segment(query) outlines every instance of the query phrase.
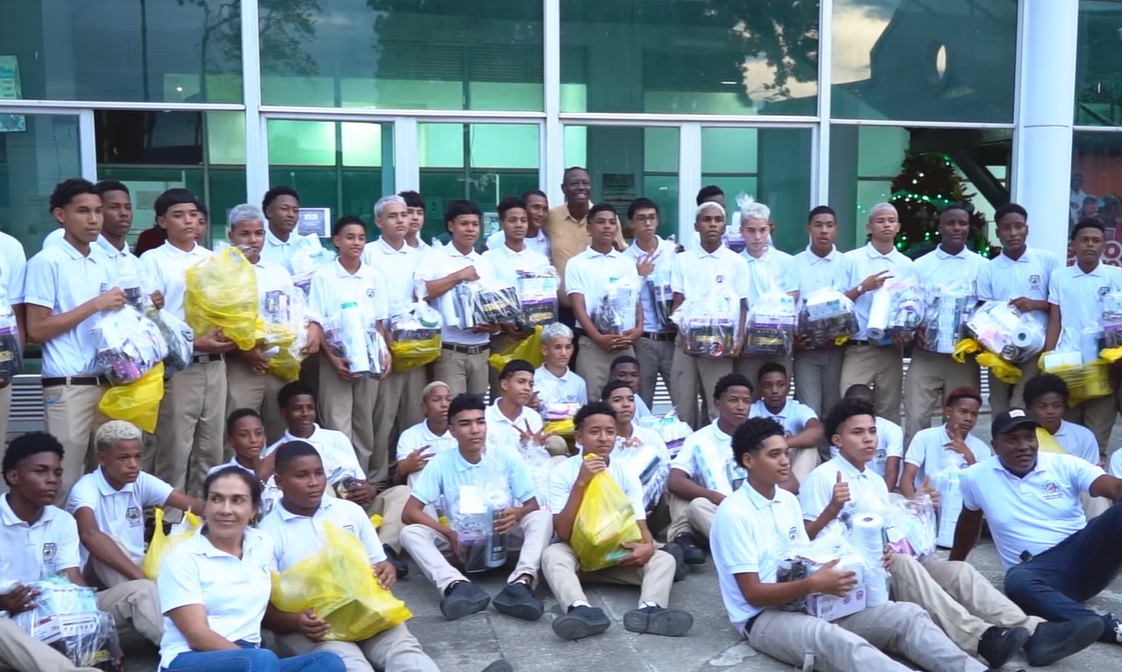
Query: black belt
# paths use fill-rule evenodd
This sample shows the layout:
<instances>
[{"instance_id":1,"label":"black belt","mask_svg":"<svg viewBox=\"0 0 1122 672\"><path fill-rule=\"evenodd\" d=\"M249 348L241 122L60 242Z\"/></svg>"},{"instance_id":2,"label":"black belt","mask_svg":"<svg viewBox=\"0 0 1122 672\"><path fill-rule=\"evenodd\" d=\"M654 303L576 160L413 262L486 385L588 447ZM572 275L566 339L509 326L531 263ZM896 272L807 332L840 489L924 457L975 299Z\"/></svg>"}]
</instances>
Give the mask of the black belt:
<instances>
[{"instance_id":1,"label":"black belt","mask_svg":"<svg viewBox=\"0 0 1122 672\"><path fill-rule=\"evenodd\" d=\"M203 364L211 362L224 361L225 357L225 354L196 354L191 357L191 364Z\"/></svg>"},{"instance_id":2,"label":"black belt","mask_svg":"<svg viewBox=\"0 0 1122 672\"><path fill-rule=\"evenodd\" d=\"M642 337L653 341L660 342L674 341L677 335L676 332L643 332Z\"/></svg>"},{"instance_id":3,"label":"black belt","mask_svg":"<svg viewBox=\"0 0 1122 672\"><path fill-rule=\"evenodd\" d=\"M755 623L759 616L759 614L755 615L747 621L744 627L744 632L746 636L749 635Z\"/></svg>"},{"instance_id":4,"label":"black belt","mask_svg":"<svg viewBox=\"0 0 1122 672\"><path fill-rule=\"evenodd\" d=\"M86 386L96 386L109 385L110 381L102 376L97 375L93 376L52 377L41 379L42 388L61 385Z\"/></svg>"},{"instance_id":5,"label":"black belt","mask_svg":"<svg viewBox=\"0 0 1122 672\"><path fill-rule=\"evenodd\" d=\"M442 349L468 355L475 355L485 353L489 350L489 344L472 345L470 346L453 343L443 342L441 345Z\"/></svg>"},{"instance_id":6,"label":"black belt","mask_svg":"<svg viewBox=\"0 0 1122 672\"><path fill-rule=\"evenodd\" d=\"M845 342L845 345L849 345L853 346L855 345L864 346L868 346L873 345L873 342L869 340L862 340L850 339Z\"/></svg>"}]
</instances>

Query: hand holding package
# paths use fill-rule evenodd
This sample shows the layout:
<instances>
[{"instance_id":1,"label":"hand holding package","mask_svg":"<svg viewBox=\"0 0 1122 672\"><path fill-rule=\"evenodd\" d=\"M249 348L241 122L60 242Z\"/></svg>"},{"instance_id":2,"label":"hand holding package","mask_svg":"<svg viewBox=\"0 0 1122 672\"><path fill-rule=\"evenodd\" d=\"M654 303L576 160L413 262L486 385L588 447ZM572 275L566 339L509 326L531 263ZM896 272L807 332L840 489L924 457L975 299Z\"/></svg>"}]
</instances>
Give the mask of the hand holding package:
<instances>
[{"instance_id":1,"label":"hand holding package","mask_svg":"<svg viewBox=\"0 0 1122 672\"><path fill-rule=\"evenodd\" d=\"M802 308L799 315L798 333L808 336L811 348L827 348L841 345L858 331L858 327L853 302L840 291L832 288L824 288L812 292L802 299Z\"/></svg>"},{"instance_id":2,"label":"hand holding package","mask_svg":"<svg viewBox=\"0 0 1122 672\"><path fill-rule=\"evenodd\" d=\"M186 321L196 334L205 334L216 328L242 351L254 348L260 328L256 274L252 265L238 248L231 246L186 270L186 290L184 300L184 310Z\"/></svg>"},{"instance_id":3,"label":"hand holding package","mask_svg":"<svg viewBox=\"0 0 1122 672\"><path fill-rule=\"evenodd\" d=\"M684 353L704 358L726 358L735 356L734 348L739 335L740 307L740 299L730 288L719 284L713 291L704 295L686 299L672 317L681 335Z\"/></svg>"},{"instance_id":4,"label":"hand holding package","mask_svg":"<svg viewBox=\"0 0 1122 672\"><path fill-rule=\"evenodd\" d=\"M641 282L638 276L627 276L610 280L603 296L597 304L585 306L598 332L607 335L618 335L635 328L637 320L637 309Z\"/></svg>"},{"instance_id":5,"label":"hand holding package","mask_svg":"<svg viewBox=\"0 0 1122 672\"><path fill-rule=\"evenodd\" d=\"M792 353L795 332L798 320L798 314L794 298L787 293L777 289L761 294L755 304L749 307L743 355L789 358Z\"/></svg>"},{"instance_id":6,"label":"hand holding package","mask_svg":"<svg viewBox=\"0 0 1122 672\"><path fill-rule=\"evenodd\" d=\"M443 321L439 312L424 302L416 302L401 311L394 313L390 318L391 341L390 350L394 358L395 371L404 372L418 368L438 359L441 353L441 328Z\"/></svg>"},{"instance_id":7,"label":"hand holding package","mask_svg":"<svg viewBox=\"0 0 1122 672\"><path fill-rule=\"evenodd\" d=\"M594 475L586 488L575 518L570 539L570 545L578 559L581 571L586 572L599 570L616 565L632 552L622 544L642 542L642 535L637 523L630 501L606 470Z\"/></svg>"},{"instance_id":8,"label":"hand holding package","mask_svg":"<svg viewBox=\"0 0 1122 672\"><path fill-rule=\"evenodd\" d=\"M524 327L543 326L557 321L558 313L558 299L557 295L560 283L558 274L551 265L535 269L520 269L516 271L518 279L517 286L521 307L520 325Z\"/></svg>"}]
</instances>

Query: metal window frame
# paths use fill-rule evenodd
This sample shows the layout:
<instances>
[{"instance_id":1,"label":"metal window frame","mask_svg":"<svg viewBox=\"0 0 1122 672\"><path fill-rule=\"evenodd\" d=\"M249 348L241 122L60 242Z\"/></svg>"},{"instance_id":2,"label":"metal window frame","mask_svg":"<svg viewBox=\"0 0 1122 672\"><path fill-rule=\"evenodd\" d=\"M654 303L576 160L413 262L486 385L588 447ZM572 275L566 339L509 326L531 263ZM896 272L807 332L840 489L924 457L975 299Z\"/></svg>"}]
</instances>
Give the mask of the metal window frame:
<instances>
[{"instance_id":1,"label":"metal window frame","mask_svg":"<svg viewBox=\"0 0 1122 672\"><path fill-rule=\"evenodd\" d=\"M94 110L76 106L39 104L45 101L20 101L4 99L0 101L0 114L16 114L28 116L59 116L76 117L78 125L79 162L81 177L92 182L97 182L96 143L94 137ZM33 102L38 104L32 105L8 104Z\"/></svg>"}]
</instances>

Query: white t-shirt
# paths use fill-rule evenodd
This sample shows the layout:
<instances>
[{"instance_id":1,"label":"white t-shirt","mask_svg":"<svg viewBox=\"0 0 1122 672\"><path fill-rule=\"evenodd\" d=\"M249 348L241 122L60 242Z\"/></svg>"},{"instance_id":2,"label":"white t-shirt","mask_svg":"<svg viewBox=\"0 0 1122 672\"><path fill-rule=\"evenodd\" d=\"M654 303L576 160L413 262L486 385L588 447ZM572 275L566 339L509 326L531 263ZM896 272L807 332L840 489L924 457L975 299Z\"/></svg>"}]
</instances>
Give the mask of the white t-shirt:
<instances>
[{"instance_id":1,"label":"white t-shirt","mask_svg":"<svg viewBox=\"0 0 1122 672\"><path fill-rule=\"evenodd\" d=\"M635 266L631 259L613 248L607 254L600 254L590 247L569 260L566 266L564 284L567 295L579 294L583 296L586 313L590 316L594 315L598 305L607 294L610 283L626 277L634 277L641 288L641 283ZM636 305L641 305L638 295L636 295ZM629 325L624 329L634 328Z\"/></svg>"},{"instance_id":2,"label":"white t-shirt","mask_svg":"<svg viewBox=\"0 0 1122 672\"><path fill-rule=\"evenodd\" d=\"M775 420L783 427L787 437L795 435L802 431L811 420L819 418L812 408L792 399L787 399L783 408L777 413L773 414L767 408L763 400L754 401L749 409L748 418L765 418Z\"/></svg>"},{"instance_id":3,"label":"white t-shirt","mask_svg":"<svg viewBox=\"0 0 1122 672\"><path fill-rule=\"evenodd\" d=\"M737 297L746 300L750 293L748 264L742 257L722 245L712 253L707 253L700 247L686 251L676 256L671 273L671 287L673 292L682 295L685 299L702 297L714 291L717 286L727 287Z\"/></svg>"},{"instance_id":4,"label":"white t-shirt","mask_svg":"<svg viewBox=\"0 0 1122 672\"><path fill-rule=\"evenodd\" d=\"M171 485L148 473L141 471L134 483L125 484L120 490L115 490L104 477L102 467L94 471L81 477L72 488L66 506L67 511L74 515L79 509L88 508L93 512L98 529L123 545L131 560L135 562L142 558L145 550L143 509L163 505L174 490ZM84 547L82 551L83 562L87 553Z\"/></svg>"},{"instance_id":5,"label":"white t-shirt","mask_svg":"<svg viewBox=\"0 0 1122 672\"><path fill-rule=\"evenodd\" d=\"M1108 473L1113 476L1120 478L1122 478L1122 450L1115 450L1110 457L1108 463Z\"/></svg>"},{"instance_id":6,"label":"white t-shirt","mask_svg":"<svg viewBox=\"0 0 1122 672\"><path fill-rule=\"evenodd\" d=\"M1046 301L1049 295L1049 284L1052 273L1058 265L1056 257L1050 252L1031 248L1027 248L1018 260L1013 261L1003 253L987 262L978 274L977 281L978 299L983 300L1007 301L1021 297ZM1032 311L1029 315L1042 329L1046 329L1049 315L1046 311Z\"/></svg>"},{"instance_id":7,"label":"white t-shirt","mask_svg":"<svg viewBox=\"0 0 1122 672\"><path fill-rule=\"evenodd\" d=\"M76 522L70 514L52 505L47 505L38 520L29 525L17 517L12 510L8 501L9 494L0 494L0 548L3 548L5 574L0 577L0 585L13 581L27 584L80 565L79 550L79 539Z\"/></svg>"},{"instance_id":8,"label":"white t-shirt","mask_svg":"<svg viewBox=\"0 0 1122 672\"><path fill-rule=\"evenodd\" d=\"M1052 548L1086 526L1086 519L1080 501L1080 494L1088 491L1093 482L1105 473L1102 469L1074 456L1040 452L1034 469L1023 478L1018 478L1008 471L996 455L965 470L960 483L964 509L983 512L1006 571L1020 563L1022 551L1035 556Z\"/></svg>"},{"instance_id":9,"label":"white t-shirt","mask_svg":"<svg viewBox=\"0 0 1122 672\"><path fill-rule=\"evenodd\" d=\"M389 314L388 293L383 275L372 266L363 263L353 275L347 271L337 259L334 263L319 269L313 274L309 287L308 302L309 317L321 323L337 315L344 304L355 303L363 317L378 320L388 319Z\"/></svg>"},{"instance_id":10,"label":"white t-shirt","mask_svg":"<svg viewBox=\"0 0 1122 672\"><path fill-rule=\"evenodd\" d=\"M284 295L290 298L296 296L296 289L290 274L280 265L262 259L253 265L256 277L259 303L259 310L262 315L266 314L270 300L278 295Z\"/></svg>"},{"instance_id":11,"label":"white t-shirt","mask_svg":"<svg viewBox=\"0 0 1122 672\"><path fill-rule=\"evenodd\" d=\"M488 447L497 446L517 452L521 442L521 432L525 431L528 426L531 433L536 433L541 431L544 424L541 415L533 409L526 406L522 407L520 413L513 421L506 417L499 408L500 397L485 409L485 418L487 426L487 434L486 441Z\"/></svg>"},{"instance_id":12,"label":"white t-shirt","mask_svg":"<svg viewBox=\"0 0 1122 672\"><path fill-rule=\"evenodd\" d=\"M883 477L867 467L861 471L843 457L838 456L816 467L803 481L799 486L799 501L806 521L814 521L823 513L832 499L834 486L837 482L837 474L841 473L843 481L848 484L851 498L843 507L841 513L820 532L845 524L845 519L855 514L867 499L886 505L889 503L889 492Z\"/></svg>"},{"instance_id":13,"label":"white t-shirt","mask_svg":"<svg viewBox=\"0 0 1122 672\"><path fill-rule=\"evenodd\" d=\"M184 300L186 289L186 270L212 257L214 253L196 243L190 252L186 252L176 247L169 241L165 241L161 246L146 252L141 256L142 269L147 279L164 296L164 310L184 321Z\"/></svg>"},{"instance_id":14,"label":"white t-shirt","mask_svg":"<svg viewBox=\"0 0 1122 672\"><path fill-rule=\"evenodd\" d=\"M443 496L450 517L454 517L460 510L461 499L468 496L470 489L472 498L478 497L480 501L486 501L486 490L494 486L500 476L505 482L509 499L504 506L521 505L537 496L534 484L523 462L516 451L502 450L486 450L478 463L472 464L463 457L459 450L442 452L432 458L421 472L412 491L412 496L426 506L435 504Z\"/></svg>"},{"instance_id":15,"label":"white t-shirt","mask_svg":"<svg viewBox=\"0 0 1122 672\"><path fill-rule=\"evenodd\" d=\"M314 514L310 517L295 514L287 510L283 504L276 505L257 527L271 537L274 549L273 558L278 571L282 572L315 553L324 543L324 523L328 522L337 528L355 535L362 543L369 561L372 565L386 560L386 556L381 542L373 525L361 506L347 500L325 497Z\"/></svg>"},{"instance_id":16,"label":"white t-shirt","mask_svg":"<svg viewBox=\"0 0 1122 672\"><path fill-rule=\"evenodd\" d=\"M180 607L199 604L205 607L209 629L232 642L239 640L257 644L261 642L261 623L272 590L271 572L276 571L272 538L259 529L246 528L240 559L219 550L200 532L178 544L165 557L156 581L161 613L165 613L160 663L161 669L166 668L179 654L192 650L185 637L166 614Z\"/></svg>"},{"instance_id":17,"label":"white t-shirt","mask_svg":"<svg viewBox=\"0 0 1122 672\"><path fill-rule=\"evenodd\" d=\"M411 453L421 448L428 447L424 454L430 458L438 454L458 449L458 442L447 429L440 437L436 435L430 430L427 419L403 431L399 437L396 449L396 458L399 462L404 459ZM407 483L412 488L422 472L415 472L408 475Z\"/></svg>"},{"instance_id":18,"label":"white t-shirt","mask_svg":"<svg viewBox=\"0 0 1122 672\"><path fill-rule=\"evenodd\" d=\"M425 253L418 265L415 278L419 286L424 282L442 279L462 269L473 265L481 279L498 277L495 270L481 255L473 250L466 255L460 253L452 243L439 248L433 247ZM454 286L436 299L429 300L430 305L441 313L443 319L442 334L442 342L469 346L489 343L490 335L460 328L455 304L456 286Z\"/></svg>"},{"instance_id":19,"label":"white t-shirt","mask_svg":"<svg viewBox=\"0 0 1122 672\"><path fill-rule=\"evenodd\" d=\"M266 457L274 452L279 446L292 441L304 441L313 446L319 453L323 463L324 473L331 483L335 483L344 478L349 477L365 481L367 476L358 459L353 445L348 437L341 432L323 428L315 423L311 436L307 438L296 437L286 430L282 438L270 446L262 453L262 457Z\"/></svg>"},{"instance_id":20,"label":"white t-shirt","mask_svg":"<svg viewBox=\"0 0 1122 672\"><path fill-rule=\"evenodd\" d=\"M1122 290L1122 269L1101 263L1089 273L1085 273L1076 265L1055 267L1050 279L1048 299L1049 303L1060 307L1061 317L1061 334L1056 350L1061 351L1079 351L1081 335L1084 329L1102 329L1102 296L1108 293Z\"/></svg>"},{"instance_id":21,"label":"white t-shirt","mask_svg":"<svg viewBox=\"0 0 1122 672\"><path fill-rule=\"evenodd\" d=\"M504 244L498 247L490 248L481 255L493 268L497 277L518 289L518 271L536 271L550 266L549 259L526 243L521 252L516 252Z\"/></svg>"},{"instance_id":22,"label":"white t-shirt","mask_svg":"<svg viewBox=\"0 0 1122 672\"><path fill-rule=\"evenodd\" d=\"M534 237L526 237L524 240L525 245L536 252L548 258L550 254L550 246L549 239L544 230L540 229ZM487 237L485 245L488 250L493 250L506 245L506 241L505 232L500 229L492 233Z\"/></svg>"},{"instance_id":23,"label":"white t-shirt","mask_svg":"<svg viewBox=\"0 0 1122 672\"><path fill-rule=\"evenodd\" d=\"M870 241L864 247L846 252L844 256L850 263L850 273L846 289L855 288L868 277L887 270L892 278L903 278L911 272L913 261L893 247L887 255L880 253ZM865 292L854 301L856 318L860 329L854 340L867 340L867 330L870 310L873 298L873 292Z\"/></svg>"},{"instance_id":24,"label":"white t-shirt","mask_svg":"<svg viewBox=\"0 0 1122 672\"><path fill-rule=\"evenodd\" d=\"M914 486L922 484L926 476L933 477L941 472L952 469L961 470L967 468L966 458L948 447L952 440L946 430L946 425L920 430L913 438L904 458L905 463L917 466L918 470ZM966 446L974 456L976 464L984 461L993 454L989 446L972 434L968 434L965 439Z\"/></svg>"},{"instance_id":25,"label":"white t-shirt","mask_svg":"<svg viewBox=\"0 0 1122 672\"><path fill-rule=\"evenodd\" d=\"M966 248L955 255L948 254L939 244L935 249L916 260L912 267L914 278L923 286L929 289L955 284L971 283L976 291L976 280L978 275L988 262L985 258Z\"/></svg>"},{"instance_id":26,"label":"white t-shirt","mask_svg":"<svg viewBox=\"0 0 1122 672\"><path fill-rule=\"evenodd\" d=\"M736 464L731 445L732 437L721 430L716 421L688 436L680 450L671 462L671 468L684 472L699 486L727 496L740 487L747 475L744 469Z\"/></svg>"},{"instance_id":27,"label":"white t-shirt","mask_svg":"<svg viewBox=\"0 0 1122 672\"><path fill-rule=\"evenodd\" d=\"M10 304L14 306L24 302L24 291L27 262L26 255L22 245L18 240L6 233L0 231L0 290L4 291Z\"/></svg>"},{"instance_id":28,"label":"white t-shirt","mask_svg":"<svg viewBox=\"0 0 1122 672\"><path fill-rule=\"evenodd\" d=\"M553 467L549 477L548 509L556 514L560 513L568 502L573 486L578 478L584 454L578 454L567 458ZM623 461L612 459L609 454L608 466L605 472L621 489L631 504L634 516L637 521L645 521L646 517L643 495L643 489L638 477L629 471Z\"/></svg>"},{"instance_id":29,"label":"white t-shirt","mask_svg":"<svg viewBox=\"0 0 1122 672\"><path fill-rule=\"evenodd\" d=\"M766 607L753 606L745 598L735 578L737 574L757 574L760 583L776 583L778 565L792 545L809 543L798 499L786 490L776 487L773 498L769 500L748 485L723 501L717 510L710 532L710 543L722 598L731 623L742 633L748 621L763 611Z\"/></svg>"}]
</instances>

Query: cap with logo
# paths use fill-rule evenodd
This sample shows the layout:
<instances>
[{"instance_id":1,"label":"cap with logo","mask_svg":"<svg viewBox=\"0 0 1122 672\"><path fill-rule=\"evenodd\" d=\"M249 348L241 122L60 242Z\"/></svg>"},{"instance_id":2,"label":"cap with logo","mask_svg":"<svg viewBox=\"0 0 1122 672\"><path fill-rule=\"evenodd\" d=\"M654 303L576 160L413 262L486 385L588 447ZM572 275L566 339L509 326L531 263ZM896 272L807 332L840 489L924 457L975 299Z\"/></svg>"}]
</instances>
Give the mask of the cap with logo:
<instances>
[{"instance_id":1,"label":"cap with logo","mask_svg":"<svg viewBox=\"0 0 1122 672\"><path fill-rule=\"evenodd\" d=\"M991 424L991 432L993 436L1003 434L1007 434L1018 429L1025 428L1036 428L1040 426L1024 409L1018 408L1011 408L994 415Z\"/></svg>"}]
</instances>

